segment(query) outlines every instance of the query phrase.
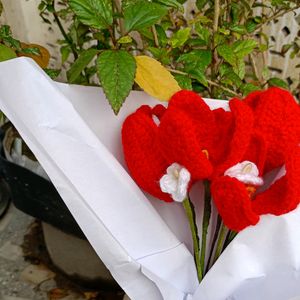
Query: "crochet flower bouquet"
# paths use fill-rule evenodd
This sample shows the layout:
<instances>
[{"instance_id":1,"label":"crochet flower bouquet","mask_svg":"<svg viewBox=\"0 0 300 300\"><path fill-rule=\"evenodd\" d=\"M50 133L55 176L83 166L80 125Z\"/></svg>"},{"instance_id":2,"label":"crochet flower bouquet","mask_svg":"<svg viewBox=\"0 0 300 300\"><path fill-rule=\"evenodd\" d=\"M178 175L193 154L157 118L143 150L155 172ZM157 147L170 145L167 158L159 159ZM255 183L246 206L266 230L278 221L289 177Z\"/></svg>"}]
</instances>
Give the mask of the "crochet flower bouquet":
<instances>
[{"instance_id":1,"label":"crochet flower bouquet","mask_svg":"<svg viewBox=\"0 0 300 300\"><path fill-rule=\"evenodd\" d=\"M135 112L127 117L122 127L122 140L125 158L131 176L144 191L165 202L181 202L188 218L193 239L195 264L199 281L201 281L206 273L238 232L249 226L255 226L259 221L261 216L266 214L279 215L285 214L295 209L300 201L300 108L293 98L288 92L278 88L271 88L265 91L253 92L244 99L230 99L228 111L221 108L212 110L201 97L193 92L184 90L174 93L166 107L160 104L153 107L143 105ZM205 197L188 197L194 183L202 181L205 188ZM193 203L204 200L204 213L196 213ZM197 219L202 214L202 231L198 236ZM211 233L208 237L208 228L212 221L215 225ZM216 206L217 216L212 215L212 206Z\"/></svg>"}]
</instances>

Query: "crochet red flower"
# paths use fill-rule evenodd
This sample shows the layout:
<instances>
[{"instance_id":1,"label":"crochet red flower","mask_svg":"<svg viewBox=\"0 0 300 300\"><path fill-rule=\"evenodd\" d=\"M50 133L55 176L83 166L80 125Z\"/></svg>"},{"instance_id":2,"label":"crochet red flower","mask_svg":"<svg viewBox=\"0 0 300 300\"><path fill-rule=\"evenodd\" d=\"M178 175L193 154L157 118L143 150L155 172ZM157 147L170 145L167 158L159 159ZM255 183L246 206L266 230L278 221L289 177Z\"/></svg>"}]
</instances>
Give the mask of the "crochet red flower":
<instances>
[{"instance_id":1,"label":"crochet red flower","mask_svg":"<svg viewBox=\"0 0 300 300\"><path fill-rule=\"evenodd\" d=\"M265 190L261 192L259 190L253 194L255 190L253 186L244 183L235 178L228 176L223 176L214 180L211 186L212 196L225 225L229 228L235 231L239 231L250 225L255 225L259 220L260 215L267 214L281 215L286 213L295 209L299 203L300 195L299 183L300 177L300 153L298 148L290 155L285 164L285 175L273 183Z\"/></svg>"},{"instance_id":2,"label":"crochet red flower","mask_svg":"<svg viewBox=\"0 0 300 300\"><path fill-rule=\"evenodd\" d=\"M257 176L263 177L270 171L276 172L276 167L284 167L286 174L267 187L261 188L250 183L244 182L235 177L233 173L218 177L213 180L211 188L212 195L221 216L226 226L235 231L239 231L250 225L255 225L258 221L261 214L269 214L280 215L295 209L299 203L300 197L300 188L298 183L300 178L300 160L299 139L300 119L299 108L293 98L289 93L278 88L272 88L263 92L256 92L249 95L246 99L246 103L252 108L255 118L253 132L251 136L251 141L243 159L246 162L253 162L258 171ZM245 176L247 172L242 170L242 176Z\"/></svg>"},{"instance_id":3,"label":"crochet red flower","mask_svg":"<svg viewBox=\"0 0 300 300\"><path fill-rule=\"evenodd\" d=\"M211 138L213 132L211 128L213 117L212 112L202 99L196 93L185 91L180 91L170 101L168 109L160 105L157 106L152 109L147 106L143 106L125 120L122 130L122 140L125 158L129 171L136 182L142 189L156 197L165 201L173 201L168 192L161 191L160 181L163 178L163 187L167 184L174 185L172 181L172 173L169 177L162 177L171 172L175 172L173 178L183 168L183 183L186 183L189 176L191 177L189 181L188 188L196 180L207 178L212 172L212 167L205 153L206 145ZM196 125L189 113L196 115L197 113L201 117ZM176 199L176 194L174 190L173 199ZM183 189L179 181L179 189ZM153 121L156 116L158 122Z\"/></svg>"},{"instance_id":4,"label":"crochet red flower","mask_svg":"<svg viewBox=\"0 0 300 300\"><path fill-rule=\"evenodd\" d=\"M245 99L245 103L250 106L253 111L255 117L254 124L255 124L254 128L263 135L267 144L268 158L266 162L265 171L271 170L283 164L289 148L292 148L299 145L300 141L300 108L291 94L287 91L276 87L272 87L267 90L254 92L248 95Z\"/></svg>"},{"instance_id":5,"label":"crochet red flower","mask_svg":"<svg viewBox=\"0 0 300 300\"><path fill-rule=\"evenodd\" d=\"M122 132L122 139L124 155L127 166L132 177L135 181L143 190L162 200L169 202L173 201L169 194L162 192L159 185L159 181L165 172L168 166L168 162L162 157L157 140L158 127L153 119L153 110L148 106L144 105L134 113L127 117L123 125ZM160 113L163 113L164 108L160 106Z\"/></svg>"},{"instance_id":6,"label":"crochet red flower","mask_svg":"<svg viewBox=\"0 0 300 300\"><path fill-rule=\"evenodd\" d=\"M224 173L226 169L240 161L245 154L250 142L253 123L253 117L252 110L244 103L238 99L234 99L229 102L230 112L223 109L217 109L212 111L198 94L188 91L180 91L171 98L168 108L161 120L159 135L160 142L163 152L167 154L166 158L169 162L174 161L174 157L182 150L181 161L183 165L186 165L186 160L190 160L192 156L200 156L202 160L203 169L193 172L198 175L195 179L209 178L212 166L214 176ZM188 124L188 126L182 126L182 124ZM196 168L198 166L191 166Z\"/></svg>"}]
</instances>

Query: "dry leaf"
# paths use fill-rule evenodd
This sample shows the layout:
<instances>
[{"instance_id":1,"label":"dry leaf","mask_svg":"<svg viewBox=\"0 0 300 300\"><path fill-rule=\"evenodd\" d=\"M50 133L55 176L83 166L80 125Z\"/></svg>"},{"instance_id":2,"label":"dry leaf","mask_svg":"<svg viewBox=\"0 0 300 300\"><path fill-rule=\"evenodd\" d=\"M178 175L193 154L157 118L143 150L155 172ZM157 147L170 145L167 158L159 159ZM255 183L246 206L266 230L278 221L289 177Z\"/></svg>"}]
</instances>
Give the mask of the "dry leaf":
<instances>
[{"instance_id":1,"label":"dry leaf","mask_svg":"<svg viewBox=\"0 0 300 300\"><path fill-rule=\"evenodd\" d=\"M99 294L99 292L84 292L85 299L88 300L93 300L97 299L97 298Z\"/></svg>"},{"instance_id":2,"label":"dry leaf","mask_svg":"<svg viewBox=\"0 0 300 300\"><path fill-rule=\"evenodd\" d=\"M40 52L40 55L30 54L22 52L20 52L19 51L18 56L22 56L29 57L35 60L35 61L40 67L44 69L48 66L50 58L50 54L48 50L42 46L37 44L29 44L21 43L21 45L22 49L31 48L38 48Z\"/></svg>"},{"instance_id":3,"label":"dry leaf","mask_svg":"<svg viewBox=\"0 0 300 300\"><path fill-rule=\"evenodd\" d=\"M135 57L137 65L135 81L144 91L155 98L160 100L167 101L177 92L181 89L174 77L171 74L161 63L154 59L150 57L146 56L137 56Z\"/></svg>"},{"instance_id":4,"label":"dry leaf","mask_svg":"<svg viewBox=\"0 0 300 300\"><path fill-rule=\"evenodd\" d=\"M68 292L66 290L58 288L54 288L56 289L52 289L48 294L48 296L49 300L56 300L64 298L67 296L68 296Z\"/></svg>"}]
</instances>

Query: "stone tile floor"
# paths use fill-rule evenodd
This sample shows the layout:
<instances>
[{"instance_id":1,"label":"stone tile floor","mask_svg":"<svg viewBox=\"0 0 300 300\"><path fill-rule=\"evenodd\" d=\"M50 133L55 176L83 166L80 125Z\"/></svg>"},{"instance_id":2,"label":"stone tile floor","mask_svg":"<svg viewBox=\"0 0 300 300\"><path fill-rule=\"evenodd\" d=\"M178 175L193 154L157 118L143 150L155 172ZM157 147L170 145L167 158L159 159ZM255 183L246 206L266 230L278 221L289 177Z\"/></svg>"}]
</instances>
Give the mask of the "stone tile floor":
<instances>
[{"instance_id":1,"label":"stone tile floor","mask_svg":"<svg viewBox=\"0 0 300 300\"><path fill-rule=\"evenodd\" d=\"M107 300L122 299L122 296L102 296L98 291L83 291L73 286L68 280L61 279L64 277L52 271L40 261L34 261L23 258L26 253L26 245L31 244L31 240L26 239L38 224L34 219L18 210L12 204L7 213L0 221L0 300L92 300Z\"/></svg>"}]
</instances>

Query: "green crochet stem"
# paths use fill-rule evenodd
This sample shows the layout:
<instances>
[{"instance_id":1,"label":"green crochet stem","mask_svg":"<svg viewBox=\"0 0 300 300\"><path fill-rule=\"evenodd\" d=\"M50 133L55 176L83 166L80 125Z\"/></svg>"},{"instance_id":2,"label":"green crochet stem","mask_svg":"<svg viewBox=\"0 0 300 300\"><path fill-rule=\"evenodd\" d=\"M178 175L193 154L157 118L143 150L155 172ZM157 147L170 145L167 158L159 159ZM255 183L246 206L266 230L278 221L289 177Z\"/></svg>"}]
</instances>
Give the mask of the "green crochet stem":
<instances>
[{"instance_id":1,"label":"green crochet stem","mask_svg":"<svg viewBox=\"0 0 300 300\"><path fill-rule=\"evenodd\" d=\"M200 262L200 256L199 251L200 253L200 247L198 233L196 222L194 207L189 198L187 197L183 202L183 206L185 210L189 223L192 235L194 252L194 258L196 266L197 274L199 282L201 282L203 276L202 269Z\"/></svg>"},{"instance_id":2,"label":"green crochet stem","mask_svg":"<svg viewBox=\"0 0 300 300\"><path fill-rule=\"evenodd\" d=\"M217 222L213 238L212 243L208 260L205 271L205 274L209 271L211 263L212 258L213 260L213 255L215 247L215 246L217 242L218 237L220 228L222 223L222 219L221 219L220 215L218 215L217 220Z\"/></svg>"},{"instance_id":3,"label":"green crochet stem","mask_svg":"<svg viewBox=\"0 0 300 300\"><path fill-rule=\"evenodd\" d=\"M214 262L216 261L221 254L223 249L223 245L226 237L227 227L222 223L220 231L218 240L216 249L214 258Z\"/></svg>"},{"instance_id":4,"label":"green crochet stem","mask_svg":"<svg viewBox=\"0 0 300 300\"><path fill-rule=\"evenodd\" d=\"M204 197L204 207L202 223L202 230L201 249L200 262L201 268L201 272L202 276L204 276L205 268L205 258L206 252L207 236L209 223L211 215L211 200L210 185L209 181L204 181L205 194Z\"/></svg>"}]
</instances>

